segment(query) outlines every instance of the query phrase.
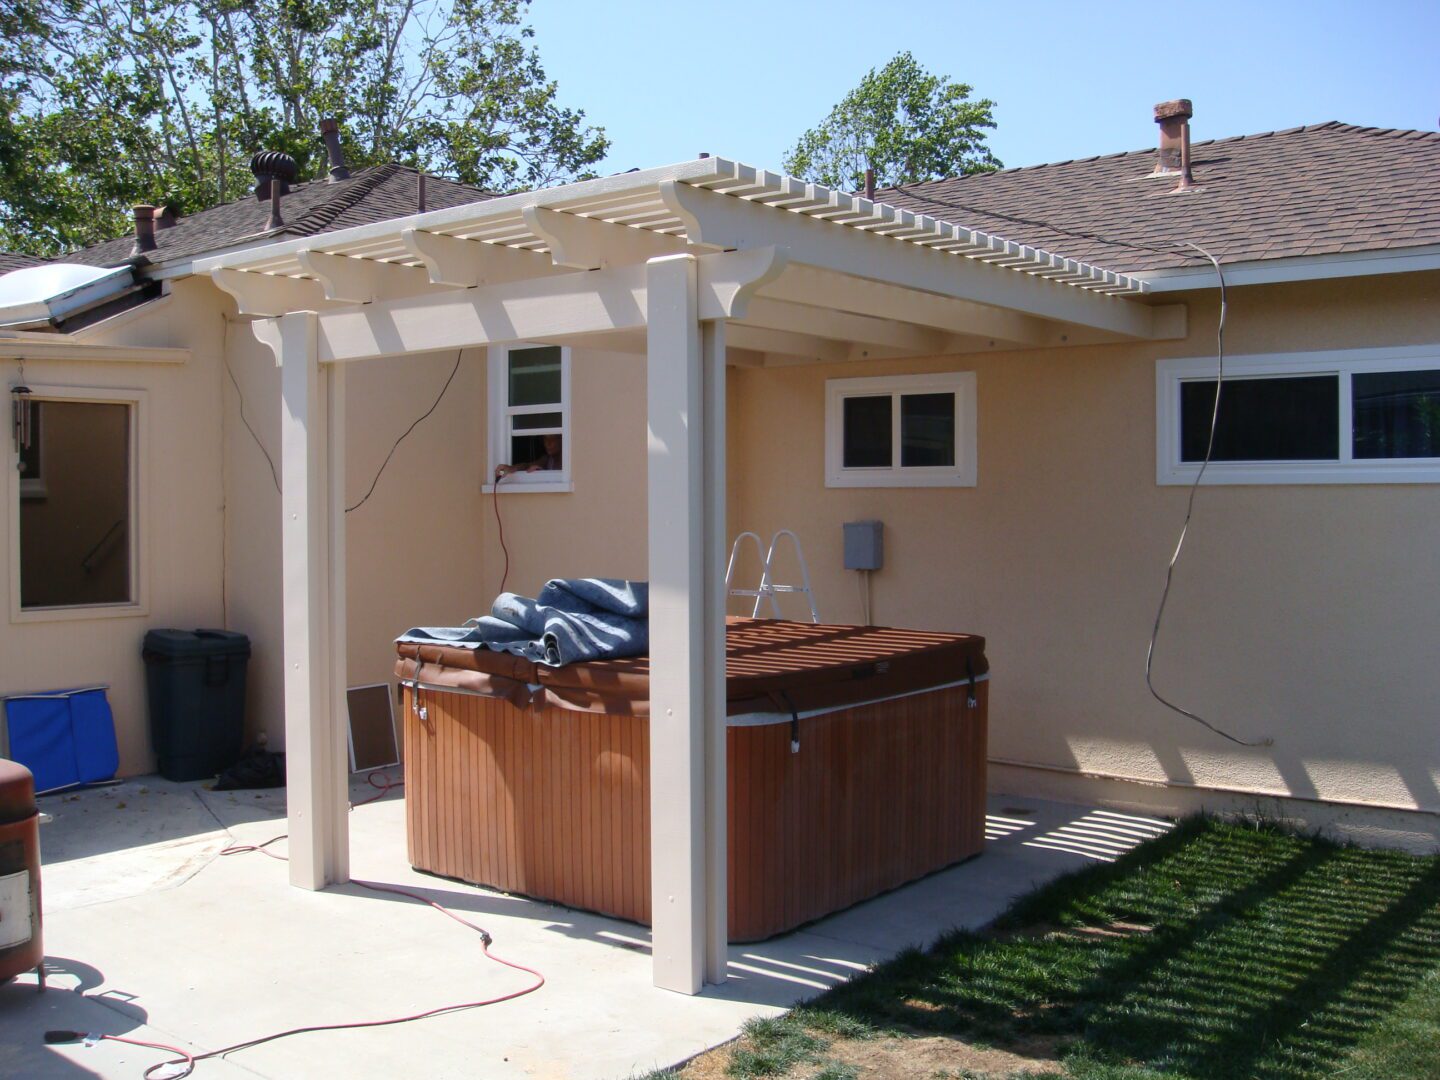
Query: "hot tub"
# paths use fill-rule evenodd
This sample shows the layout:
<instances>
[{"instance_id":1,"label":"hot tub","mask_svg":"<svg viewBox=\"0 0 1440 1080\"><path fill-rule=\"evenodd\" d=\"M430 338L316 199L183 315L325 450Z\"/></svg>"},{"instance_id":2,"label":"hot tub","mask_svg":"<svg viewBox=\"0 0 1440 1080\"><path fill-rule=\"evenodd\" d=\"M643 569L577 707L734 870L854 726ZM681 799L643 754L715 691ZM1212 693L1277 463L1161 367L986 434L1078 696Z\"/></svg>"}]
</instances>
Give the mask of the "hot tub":
<instances>
[{"instance_id":1,"label":"hot tub","mask_svg":"<svg viewBox=\"0 0 1440 1080\"><path fill-rule=\"evenodd\" d=\"M731 618L727 629L729 937L748 942L781 933L977 854L983 845L988 669L980 636ZM408 852L412 865L424 871L647 924L650 916L648 660L637 658L546 668L503 653L401 643L395 672L405 683L405 766Z\"/></svg>"}]
</instances>

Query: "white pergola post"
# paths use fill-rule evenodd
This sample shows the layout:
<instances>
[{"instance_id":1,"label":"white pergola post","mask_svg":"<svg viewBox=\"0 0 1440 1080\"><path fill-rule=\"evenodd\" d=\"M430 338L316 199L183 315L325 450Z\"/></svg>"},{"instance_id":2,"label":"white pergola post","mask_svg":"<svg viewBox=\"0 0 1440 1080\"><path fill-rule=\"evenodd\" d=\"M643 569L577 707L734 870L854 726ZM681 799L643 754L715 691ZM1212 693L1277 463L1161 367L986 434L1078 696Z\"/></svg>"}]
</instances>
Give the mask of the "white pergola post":
<instances>
[{"instance_id":1,"label":"white pergola post","mask_svg":"<svg viewBox=\"0 0 1440 1080\"><path fill-rule=\"evenodd\" d=\"M349 880L348 819L348 757L345 685L346 681L344 475L344 366L318 362L317 316L309 311L280 316L273 346L282 371L282 538L289 871L292 885L316 890Z\"/></svg>"},{"instance_id":2,"label":"white pergola post","mask_svg":"<svg viewBox=\"0 0 1440 1080\"><path fill-rule=\"evenodd\" d=\"M655 985L688 994L725 979L727 927L723 557L725 536L725 354L723 321L700 321L697 259L690 254L656 258L647 263L647 377L651 703L650 736L652 929Z\"/></svg>"}]
</instances>

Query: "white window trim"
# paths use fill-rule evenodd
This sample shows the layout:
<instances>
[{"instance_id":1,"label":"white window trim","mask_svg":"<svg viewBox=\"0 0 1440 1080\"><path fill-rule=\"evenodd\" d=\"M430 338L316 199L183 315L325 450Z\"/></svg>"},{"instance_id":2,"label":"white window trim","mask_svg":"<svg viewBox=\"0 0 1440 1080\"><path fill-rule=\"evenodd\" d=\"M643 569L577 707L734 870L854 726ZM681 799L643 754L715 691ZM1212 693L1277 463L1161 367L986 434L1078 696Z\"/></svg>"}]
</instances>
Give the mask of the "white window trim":
<instances>
[{"instance_id":1,"label":"white window trim","mask_svg":"<svg viewBox=\"0 0 1440 1080\"><path fill-rule=\"evenodd\" d=\"M31 623L148 616L149 517L148 512L149 472L148 393L141 389L88 387L31 384L33 401L55 400L127 405L132 409L129 430L131 543L130 548L131 600L109 604L21 608L20 490L18 454L13 437L4 438L4 487L0 494L6 501L9 520L9 566L10 622Z\"/></svg>"},{"instance_id":2,"label":"white window trim","mask_svg":"<svg viewBox=\"0 0 1440 1080\"><path fill-rule=\"evenodd\" d=\"M1340 458L1336 461L1210 462L1202 482L1207 485L1440 483L1440 458L1382 459L1353 459L1351 374L1378 371L1426 370L1440 368L1440 345L1428 346L1316 351L1297 353L1226 356L1225 377L1337 375L1339 387ZM1159 360L1156 370L1157 485L1193 484L1201 464L1181 462L1180 387L1184 381L1215 381L1217 360L1213 356Z\"/></svg>"},{"instance_id":3,"label":"white window trim","mask_svg":"<svg viewBox=\"0 0 1440 1080\"><path fill-rule=\"evenodd\" d=\"M508 358L511 351L529 348L553 347L543 342L515 342L488 348L487 466L482 480L481 491L487 494L495 490L495 470L499 464L509 464L508 383ZM563 452L563 469L533 473L517 472L508 475L499 486L503 493L573 493L572 468L574 449L571 404L571 348L559 345L561 357L561 402L558 408L562 415ZM556 407L534 407L534 411L556 412Z\"/></svg>"},{"instance_id":4,"label":"white window trim","mask_svg":"<svg viewBox=\"0 0 1440 1080\"><path fill-rule=\"evenodd\" d=\"M826 380L825 459L825 486L844 488L918 487L973 487L977 485L977 430L976 377L974 372L951 372L943 373ZM955 465L937 467L905 467L900 464L900 439L899 402L901 395L949 392L955 393ZM843 463L843 402L847 397L892 395L892 466L880 468L844 468Z\"/></svg>"}]
</instances>

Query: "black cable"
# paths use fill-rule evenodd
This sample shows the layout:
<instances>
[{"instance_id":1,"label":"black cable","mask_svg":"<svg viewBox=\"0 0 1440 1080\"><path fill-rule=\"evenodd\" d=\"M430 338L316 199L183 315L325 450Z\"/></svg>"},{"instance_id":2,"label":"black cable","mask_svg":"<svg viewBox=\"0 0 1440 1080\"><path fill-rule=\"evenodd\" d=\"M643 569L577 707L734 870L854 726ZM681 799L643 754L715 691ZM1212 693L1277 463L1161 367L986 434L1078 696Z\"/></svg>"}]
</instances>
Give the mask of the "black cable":
<instances>
[{"instance_id":1,"label":"black cable","mask_svg":"<svg viewBox=\"0 0 1440 1080\"><path fill-rule=\"evenodd\" d=\"M396 440L376 474L365 495L355 504L346 508L345 513L349 513L363 506L374 492L379 480L399 446L414 430L438 408L458 371L464 351L460 349L451 372L439 394L428 410L413 422L400 437Z\"/></svg>"},{"instance_id":2,"label":"black cable","mask_svg":"<svg viewBox=\"0 0 1440 1080\"><path fill-rule=\"evenodd\" d=\"M1162 705L1236 744L1249 747L1273 745L1273 740L1268 738L1255 741L1243 740L1221 729L1200 716L1169 701L1156 690L1152 680L1152 665L1155 648L1173 580L1175 568L1184 545L1193 514L1196 494L1212 458L1218 427L1218 421L1224 374L1224 333L1227 310L1226 284L1220 263L1211 253L1192 242L1185 242L1213 264L1218 277L1220 302L1217 332L1217 373L1215 385L1215 398L1205 456L1190 488L1186 513L1174 552L1167 567L1165 583L1157 610L1146 655L1145 680L1150 694Z\"/></svg>"},{"instance_id":3,"label":"black cable","mask_svg":"<svg viewBox=\"0 0 1440 1080\"><path fill-rule=\"evenodd\" d=\"M243 392L231 368L228 357L222 357L225 369L236 391L239 404L239 414L242 422L267 461L275 488L278 493L282 493L274 460L245 415L245 400Z\"/></svg>"}]
</instances>

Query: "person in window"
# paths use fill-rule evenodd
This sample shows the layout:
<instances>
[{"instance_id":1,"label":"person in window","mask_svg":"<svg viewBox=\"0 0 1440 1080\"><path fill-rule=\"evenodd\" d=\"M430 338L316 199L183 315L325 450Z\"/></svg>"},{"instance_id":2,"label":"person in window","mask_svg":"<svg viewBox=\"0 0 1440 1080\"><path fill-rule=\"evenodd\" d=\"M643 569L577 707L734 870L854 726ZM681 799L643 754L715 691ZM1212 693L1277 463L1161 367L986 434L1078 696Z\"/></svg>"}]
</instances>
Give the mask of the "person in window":
<instances>
[{"instance_id":1,"label":"person in window","mask_svg":"<svg viewBox=\"0 0 1440 1080\"><path fill-rule=\"evenodd\" d=\"M545 434L543 438L543 453L538 457L529 463L501 464L496 467L495 474L497 480L516 472L554 471L562 468L562 436L558 434Z\"/></svg>"}]
</instances>

